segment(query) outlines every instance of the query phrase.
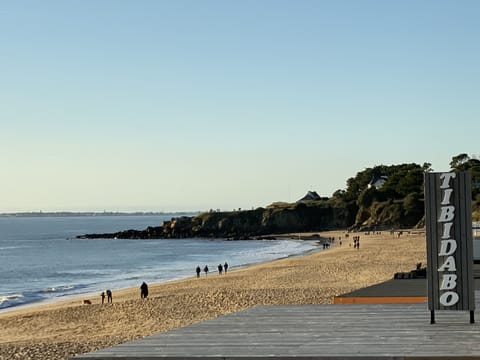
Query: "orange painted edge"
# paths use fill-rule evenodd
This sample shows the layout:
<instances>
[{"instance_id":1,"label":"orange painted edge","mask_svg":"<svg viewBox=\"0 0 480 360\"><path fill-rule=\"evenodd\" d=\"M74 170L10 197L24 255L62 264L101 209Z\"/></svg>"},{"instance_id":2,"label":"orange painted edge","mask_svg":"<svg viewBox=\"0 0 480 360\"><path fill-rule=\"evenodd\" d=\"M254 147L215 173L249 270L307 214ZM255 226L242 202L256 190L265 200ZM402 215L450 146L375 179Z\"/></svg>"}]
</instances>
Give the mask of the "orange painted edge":
<instances>
[{"instance_id":1,"label":"orange painted edge","mask_svg":"<svg viewBox=\"0 0 480 360\"><path fill-rule=\"evenodd\" d=\"M398 296L394 297L382 296L376 297L333 297L333 304L377 304L400 303L422 303L427 301L427 296Z\"/></svg>"}]
</instances>

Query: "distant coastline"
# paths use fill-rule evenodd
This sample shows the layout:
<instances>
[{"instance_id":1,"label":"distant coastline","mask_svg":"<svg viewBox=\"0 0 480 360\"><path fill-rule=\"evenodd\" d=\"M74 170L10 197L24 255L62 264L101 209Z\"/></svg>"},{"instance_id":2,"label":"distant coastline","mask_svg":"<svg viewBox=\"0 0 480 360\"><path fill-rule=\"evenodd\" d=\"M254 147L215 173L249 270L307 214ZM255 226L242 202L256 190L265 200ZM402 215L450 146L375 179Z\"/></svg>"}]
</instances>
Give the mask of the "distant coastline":
<instances>
[{"instance_id":1,"label":"distant coastline","mask_svg":"<svg viewBox=\"0 0 480 360\"><path fill-rule=\"evenodd\" d=\"M192 216L200 213L197 211L171 212L103 212L71 212L67 211L55 212L47 212L39 211L37 212L22 212L4 213L0 213L0 217L78 217L83 216L87 217L94 216L155 216L164 215L185 216Z\"/></svg>"}]
</instances>

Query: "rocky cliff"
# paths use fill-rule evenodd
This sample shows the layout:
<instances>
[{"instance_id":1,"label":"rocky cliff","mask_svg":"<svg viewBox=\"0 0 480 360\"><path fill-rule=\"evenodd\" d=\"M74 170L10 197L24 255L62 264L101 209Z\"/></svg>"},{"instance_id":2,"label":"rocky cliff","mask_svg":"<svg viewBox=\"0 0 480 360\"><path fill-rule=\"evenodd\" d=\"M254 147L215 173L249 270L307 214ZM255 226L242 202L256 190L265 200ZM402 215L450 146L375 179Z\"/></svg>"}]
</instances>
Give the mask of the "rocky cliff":
<instances>
[{"instance_id":1,"label":"rocky cliff","mask_svg":"<svg viewBox=\"0 0 480 360\"><path fill-rule=\"evenodd\" d=\"M265 208L258 208L254 210L223 212L208 212L192 217L178 217L165 222L161 225L143 230L130 230L109 234L88 234L80 237L157 238L189 238L194 237L243 239L273 234L318 231L332 229L349 229L364 230L419 227L424 225L424 188L423 183L424 173L431 170L429 162L422 165L410 163L397 165L379 165L372 168L366 168L347 180L347 188L343 190L339 189L329 198L320 196L315 192L311 191L296 203L275 203ZM453 170L472 172L473 184L480 184L480 160L469 158L465 153L453 158L451 165ZM473 208L473 219L480 222L480 185L475 185L472 192Z\"/></svg>"},{"instance_id":2,"label":"rocky cliff","mask_svg":"<svg viewBox=\"0 0 480 360\"><path fill-rule=\"evenodd\" d=\"M409 228L421 226L422 219L424 219L423 205L414 211L406 210L401 201L386 201L382 202L374 202L368 207L359 207L355 220L355 224L351 227L354 229L361 230L400 228Z\"/></svg>"},{"instance_id":3,"label":"rocky cliff","mask_svg":"<svg viewBox=\"0 0 480 360\"><path fill-rule=\"evenodd\" d=\"M80 235L81 238L197 238L214 238L247 239L270 234L327 230L329 229L346 228L352 225L355 215L346 207L334 207L327 201L308 201L291 204L287 203L276 203L264 208L258 208L254 210L223 212L206 212L193 217L184 217L173 218L169 221L165 221L161 226L149 227L144 230L129 230L113 233Z\"/></svg>"}]
</instances>

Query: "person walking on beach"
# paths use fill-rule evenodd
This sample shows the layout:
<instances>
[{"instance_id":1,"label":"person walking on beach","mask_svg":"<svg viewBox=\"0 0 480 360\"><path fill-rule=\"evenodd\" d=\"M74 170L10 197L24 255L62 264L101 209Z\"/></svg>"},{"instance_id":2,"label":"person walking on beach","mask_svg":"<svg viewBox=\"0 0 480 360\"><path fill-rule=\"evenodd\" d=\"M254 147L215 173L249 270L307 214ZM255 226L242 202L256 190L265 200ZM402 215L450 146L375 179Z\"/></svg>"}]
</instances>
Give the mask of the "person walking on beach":
<instances>
[{"instance_id":1,"label":"person walking on beach","mask_svg":"<svg viewBox=\"0 0 480 360\"><path fill-rule=\"evenodd\" d=\"M106 290L107 299L107 303L113 303L113 300L112 291L109 289Z\"/></svg>"},{"instance_id":2,"label":"person walking on beach","mask_svg":"<svg viewBox=\"0 0 480 360\"><path fill-rule=\"evenodd\" d=\"M144 282L143 282L140 287L141 293L141 297L142 299L146 299L148 295L148 285Z\"/></svg>"},{"instance_id":3,"label":"person walking on beach","mask_svg":"<svg viewBox=\"0 0 480 360\"><path fill-rule=\"evenodd\" d=\"M200 266L197 266L196 269L197 279L198 277L199 279L201 270Z\"/></svg>"},{"instance_id":4,"label":"person walking on beach","mask_svg":"<svg viewBox=\"0 0 480 360\"><path fill-rule=\"evenodd\" d=\"M223 268L222 264L220 264L218 266L218 270L220 276L222 274Z\"/></svg>"},{"instance_id":5,"label":"person walking on beach","mask_svg":"<svg viewBox=\"0 0 480 360\"><path fill-rule=\"evenodd\" d=\"M225 262L223 267L224 269L225 275L227 272L228 266L229 266L227 262Z\"/></svg>"},{"instance_id":6,"label":"person walking on beach","mask_svg":"<svg viewBox=\"0 0 480 360\"><path fill-rule=\"evenodd\" d=\"M204 270L206 277L208 275L208 271L209 271L208 265L205 265Z\"/></svg>"},{"instance_id":7,"label":"person walking on beach","mask_svg":"<svg viewBox=\"0 0 480 360\"><path fill-rule=\"evenodd\" d=\"M100 296L101 296L101 304L103 305L104 304L105 296L105 292L102 292Z\"/></svg>"}]
</instances>

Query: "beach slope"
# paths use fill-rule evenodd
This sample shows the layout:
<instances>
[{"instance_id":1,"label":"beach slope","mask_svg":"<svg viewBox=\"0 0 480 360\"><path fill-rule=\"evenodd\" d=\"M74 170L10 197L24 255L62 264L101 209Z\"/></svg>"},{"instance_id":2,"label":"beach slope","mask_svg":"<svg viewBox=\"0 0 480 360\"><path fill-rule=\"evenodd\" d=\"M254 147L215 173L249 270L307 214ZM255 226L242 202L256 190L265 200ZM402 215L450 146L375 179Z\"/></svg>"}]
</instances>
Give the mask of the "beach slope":
<instances>
[{"instance_id":1,"label":"beach slope","mask_svg":"<svg viewBox=\"0 0 480 360\"><path fill-rule=\"evenodd\" d=\"M0 359L66 359L76 354L90 351L205 320L260 304L331 304L334 296L377 283L392 278L395 272L409 271L415 268L417 262L426 262L425 237L423 233L404 233L399 237L386 232L381 234L351 234L346 239L343 232L321 233L323 237L342 236L342 245L337 241L330 249L301 256L288 258L229 271L226 275L211 274L162 284L151 285L148 299L142 301L138 288L114 291L112 304L100 305L100 296L91 299L92 305L83 305L81 300L73 300L11 311L0 314ZM354 249L352 239L356 235L360 235L360 249Z\"/></svg>"}]
</instances>

